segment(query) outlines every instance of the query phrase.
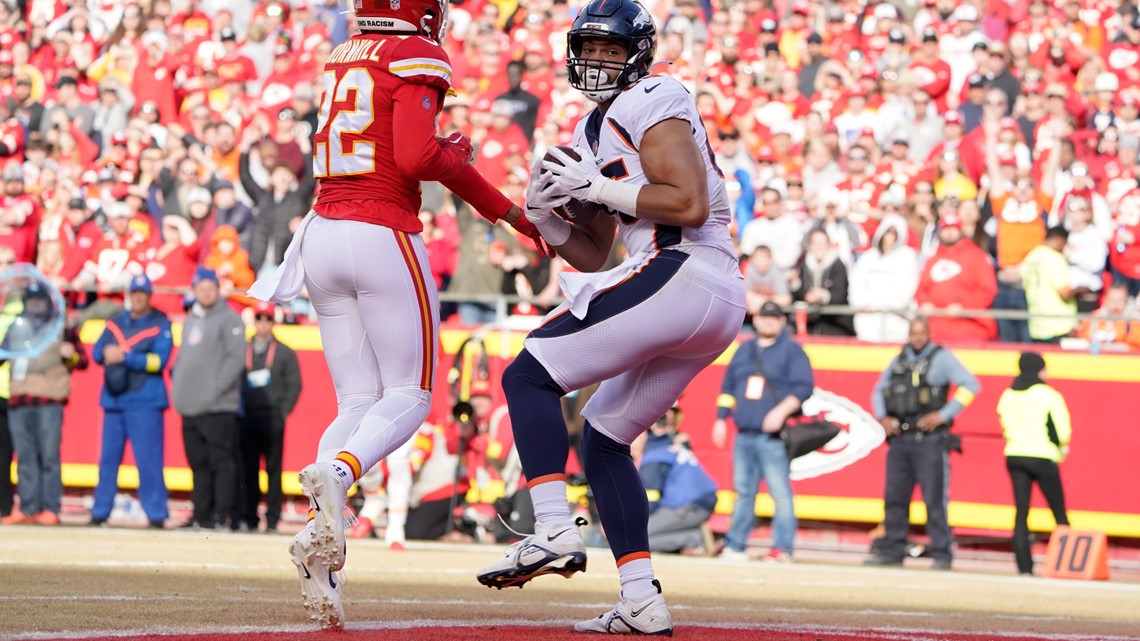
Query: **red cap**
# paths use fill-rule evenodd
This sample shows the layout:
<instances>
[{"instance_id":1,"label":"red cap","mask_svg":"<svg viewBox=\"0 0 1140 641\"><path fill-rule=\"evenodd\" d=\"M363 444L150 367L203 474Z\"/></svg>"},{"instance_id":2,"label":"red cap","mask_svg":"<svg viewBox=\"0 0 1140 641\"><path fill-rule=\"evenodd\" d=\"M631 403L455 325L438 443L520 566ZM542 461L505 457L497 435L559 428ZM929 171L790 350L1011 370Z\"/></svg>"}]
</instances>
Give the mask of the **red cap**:
<instances>
[{"instance_id":1,"label":"red cap","mask_svg":"<svg viewBox=\"0 0 1140 641\"><path fill-rule=\"evenodd\" d=\"M1015 154L1010 151L1006 150L1006 151L999 152L997 158L1000 165L1016 165L1016 158Z\"/></svg>"},{"instance_id":2,"label":"red cap","mask_svg":"<svg viewBox=\"0 0 1140 641\"><path fill-rule=\"evenodd\" d=\"M848 98L853 97L866 97L867 93L866 89L860 85L857 85L848 92Z\"/></svg>"},{"instance_id":3,"label":"red cap","mask_svg":"<svg viewBox=\"0 0 1140 641\"><path fill-rule=\"evenodd\" d=\"M872 128L866 127L860 130L858 137L861 138L867 137L874 138L874 132Z\"/></svg>"},{"instance_id":4,"label":"red cap","mask_svg":"<svg viewBox=\"0 0 1140 641\"><path fill-rule=\"evenodd\" d=\"M480 396L492 396L492 391L490 381L483 379L474 379L470 381L469 392L469 397Z\"/></svg>"},{"instance_id":5,"label":"red cap","mask_svg":"<svg viewBox=\"0 0 1140 641\"><path fill-rule=\"evenodd\" d=\"M803 180L802 173L797 170L793 170L786 175L786 181L790 183L801 183L802 185Z\"/></svg>"},{"instance_id":6,"label":"red cap","mask_svg":"<svg viewBox=\"0 0 1140 641\"><path fill-rule=\"evenodd\" d=\"M255 315L268 315L275 318L276 308L272 302L264 301L259 301L254 308Z\"/></svg>"},{"instance_id":7,"label":"red cap","mask_svg":"<svg viewBox=\"0 0 1140 641\"><path fill-rule=\"evenodd\" d=\"M1012 116L1005 116L1000 119L999 123L1000 129L1005 130L1018 131L1018 126L1017 122Z\"/></svg>"},{"instance_id":8,"label":"red cap","mask_svg":"<svg viewBox=\"0 0 1140 641\"><path fill-rule=\"evenodd\" d=\"M877 69L872 64L866 64L861 67L860 72L860 78L871 79L877 79L879 74Z\"/></svg>"},{"instance_id":9,"label":"red cap","mask_svg":"<svg viewBox=\"0 0 1140 641\"><path fill-rule=\"evenodd\" d=\"M948 214L940 218L939 227L944 228L955 228L962 229L962 222L957 214Z\"/></svg>"},{"instance_id":10,"label":"red cap","mask_svg":"<svg viewBox=\"0 0 1140 641\"><path fill-rule=\"evenodd\" d=\"M962 122L962 116L960 112L956 110L948 110L944 115L944 121L948 124L952 123L961 124Z\"/></svg>"},{"instance_id":11,"label":"red cap","mask_svg":"<svg viewBox=\"0 0 1140 641\"><path fill-rule=\"evenodd\" d=\"M5 50L0 50L0 64L14 65L14 57L11 51Z\"/></svg>"},{"instance_id":12,"label":"red cap","mask_svg":"<svg viewBox=\"0 0 1140 641\"><path fill-rule=\"evenodd\" d=\"M763 146L758 150L757 155L757 161L763 161L774 162L776 158L774 151L771 147L767 146Z\"/></svg>"},{"instance_id":13,"label":"red cap","mask_svg":"<svg viewBox=\"0 0 1140 641\"><path fill-rule=\"evenodd\" d=\"M121 131L113 133L110 139L110 144L115 145L126 145L128 141L126 133Z\"/></svg>"},{"instance_id":14,"label":"red cap","mask_svg":"<svg viewBox=\"0 0 1140 641\"><path fill-rule=\"evenodd\" d=\"M1041 82L1034 80L1030 80L1022 85L1022 93L1026 95L1041 94L1044 88Z\"/></svg>"},{"instance_id":15,"label":"red cap","mask_svg":"<svg viewBox=\"0 0 1140 641\"><path fill-rule=\"evenodd\" d=\"M1126 104L1135 106L1140 104L1140 94L1133 90L1121 90L1117 95L1115 104L1122 105Z\"/></svg>"},{"instance_id":16,"label":"red cap","mask_svg":"<svg viewBox=\"0 0 1140 641\"><path fill-rule=\"evenodd\" d=\"M796 14L804 15L806 16L810 14L810 4L805 0L795 0L792 4L792 12Z\"/></svg>"}]
</instances>

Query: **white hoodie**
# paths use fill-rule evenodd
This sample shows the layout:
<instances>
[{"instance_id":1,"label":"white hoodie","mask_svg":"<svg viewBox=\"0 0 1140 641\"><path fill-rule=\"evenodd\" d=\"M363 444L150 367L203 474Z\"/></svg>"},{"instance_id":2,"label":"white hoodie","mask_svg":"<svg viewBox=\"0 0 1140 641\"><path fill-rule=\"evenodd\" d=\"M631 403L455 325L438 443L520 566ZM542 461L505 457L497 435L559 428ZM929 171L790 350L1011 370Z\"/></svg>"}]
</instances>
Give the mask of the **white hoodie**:
<instances>
[{"instance_id":1,"label":"white hoodie","mask_svg":"<svg viewBox=\"0 0 1140 641\"><path fill-rule=\"evenodd\" d=\"M888 213L881 221L875 232L871 248L859 257L850 275L849 292L849 304L856 309L887 310L912 309L920 273L917 252L906 244L908 230L905 220L900 216ZM909 318L895 313L857 313L854 318L856 334L859 339L868 342L884 342L901 343L907 340L909 329ZM898 239L893 247L884 255L880 250L880 239L887 229L895 229Z\"/></svg>"}]
</instances>

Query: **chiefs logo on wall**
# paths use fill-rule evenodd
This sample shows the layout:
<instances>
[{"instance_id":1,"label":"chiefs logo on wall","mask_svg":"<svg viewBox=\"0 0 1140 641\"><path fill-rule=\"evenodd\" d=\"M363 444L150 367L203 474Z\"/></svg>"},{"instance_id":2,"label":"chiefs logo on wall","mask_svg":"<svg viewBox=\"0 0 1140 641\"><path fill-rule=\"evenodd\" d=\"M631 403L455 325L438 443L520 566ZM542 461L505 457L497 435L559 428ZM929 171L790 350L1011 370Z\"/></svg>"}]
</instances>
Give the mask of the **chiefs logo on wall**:
<instances>
[{"instance_id":1,"label":"chiefs logo on wall","mask_svg":"<svg viewBox=\"0 0 1140 641\"><path fill-rule=\"evenodd\" d=\"M817 416L838 426L841 432L821 448L797 458L791 462L791 480L812 478L840 470L860 460L884 442L885 434L879 422L859 405L846 398L816 387L810 398L802 404L804 415Z\"/></svg>"}]
</instances>

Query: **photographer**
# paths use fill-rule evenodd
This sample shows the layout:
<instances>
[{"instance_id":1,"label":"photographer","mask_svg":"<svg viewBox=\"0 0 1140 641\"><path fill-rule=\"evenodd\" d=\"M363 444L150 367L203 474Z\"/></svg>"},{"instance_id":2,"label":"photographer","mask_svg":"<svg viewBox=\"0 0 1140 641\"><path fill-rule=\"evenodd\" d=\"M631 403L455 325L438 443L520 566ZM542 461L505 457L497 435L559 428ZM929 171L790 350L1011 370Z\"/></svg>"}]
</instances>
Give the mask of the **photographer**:
<instances>
[{"instance_id":1,"label":"photographer","mask_svg":"<svg viewBox=\"0 0 1140 641\"><path fill-rule=\"evenodd\" d=\"M635 441L634 447L640 447L639 473L648 493L650 514L648 525L650 551L689 554L708 554L712 552L702 530L713 513L717 500L717 485L692 452L689 435L677 431L684 416L679 406L674 404L665 415L650 427L649 431Z\"/></svg>"},{"instance_id":2,"label":"photographer","mask_svg":"<svg viewBox=\"0 0 1140 641\"><path fill-rule=\"evenodd\" d=\"M911 497L916 483L920 486L927 512L926 531L930 538L930 548L934 561L934 570L950 570L952 562L951 536L947 519L948 454L950 449L961 449L949 431L955 417L972 402L980 389L978 381L948 350L931 342L929 324L923 317L911 321L908 343L882 374L872 396L873 411L887 434L889 446L886 471L884 535L876 555L863 561L865 565L902 566L910 523L909 513Z\"/></svg>"}]
</instances>

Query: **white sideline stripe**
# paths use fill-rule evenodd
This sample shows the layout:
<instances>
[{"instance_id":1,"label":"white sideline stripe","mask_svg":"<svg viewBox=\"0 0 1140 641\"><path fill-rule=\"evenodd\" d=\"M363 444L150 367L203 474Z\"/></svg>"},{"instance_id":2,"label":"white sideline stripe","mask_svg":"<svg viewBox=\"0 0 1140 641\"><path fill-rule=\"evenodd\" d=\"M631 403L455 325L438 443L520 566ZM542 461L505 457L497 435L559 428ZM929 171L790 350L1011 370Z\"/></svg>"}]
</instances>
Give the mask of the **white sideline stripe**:
<instances>
[{"instance_id":1,"label":"white sideline stripe","mask_svg":"<svg viewBox=\"0 0 1140 641\"><path fill-rule=\"evenodd\" d=\"M1138 637L1072 634L1056 634L1024 631L975 633L947 630L919 629L885 626L871 628L793 624L698 623L691 626L730 630L750 630L760 632L789 632L813 634L872 635L875 641L930 641L933 635L952 635L988 641L1003 638L1028 637L1053 641L1138 641ZM312 624L262 627L245 626L231 627L209 627L181 629L166 626L134 630L74 631L21 633L7 638L14 641L55 640L73 639L78 640L104 637L125 638L151 638L165 636L240 634L261 633L302 633L315 631ZM350 623L344 628L349 631L372 631L446 627L473 628L506 626L525 627L572 626L578 619L567 619L538 621L521 619L415 619L402 621L377 621ZM386 602L405 604L449 605L454 604L471 605L478 602L463 600L404 600L394 599ZM895 614L913 616L929 616L933 613L901 612L897 613L867 610L841 612L869 615ZM552 603L547 604L558 607L588 607L579 603ZM603 608L608 606L597 605L589 607ZM1041 619L1026 617L1036 622ZM69 597L75 601L81 597ZM488 602L478 601L484 606Z\"/></svg>"}]
</instances>

